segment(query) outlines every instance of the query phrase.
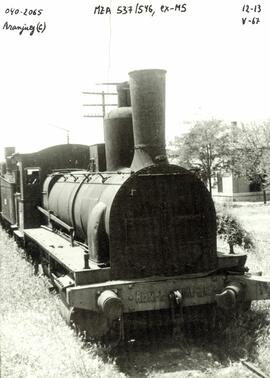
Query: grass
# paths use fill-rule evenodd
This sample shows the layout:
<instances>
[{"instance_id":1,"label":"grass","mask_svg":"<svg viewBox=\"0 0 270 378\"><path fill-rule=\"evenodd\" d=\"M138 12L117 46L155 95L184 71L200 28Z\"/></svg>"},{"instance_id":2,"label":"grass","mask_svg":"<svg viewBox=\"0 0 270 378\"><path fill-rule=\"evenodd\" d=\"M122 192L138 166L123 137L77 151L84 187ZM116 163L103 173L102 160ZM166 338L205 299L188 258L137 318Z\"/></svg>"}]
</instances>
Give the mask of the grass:
<instances>
[{"instance_id":1,"label":"grass","mask_svg":"<svg viewBox=\"0 0 270 378\"><path fill-rule=\"evenodd\" d=\"M82 342L64 322L59 313L59 301L57 296L49 293L45 279L33 275L33 268L23 257L23 251L17 248L13 240L8 237L6 233L0 230L0 244L1 258L0 277L1 323L0 327L1 337L1 377L23 377L64 377L68 378L79 377L149 377L154 378L215 377L234 378L255 376L242 364L240 359L245 359L253 363L270 377L270 301L260 301L253 304L252 309L243 315L234 318L230 325L218 334L201 336L196 338L183 335L175 341L168 337L156 342L145 340L141 345L131 342L116 350L113 355L106 352L100 347ZM256 245L255 251L249 252L248 265L251 271L262 270L264 274L270 274L270 205L246 204L242 206L233 206L229 210L238 217L246 229L254 234Z\"/></svg>"},{"instance_id":2,"label":"grass","mask_svg":"<svg viewBox=\"0 0 270 378\"><path fill-rule=\"evenodd\" d=\"M248 204L240 206L234 205L230 210L233 214L237 216L241 221L246 230L250 232L254 235L256 242L256 247L255 252L248 255L248 266L253 270L261 270L265 274L270 275L270 204L265 205L261 204L257 205L253 204Z\"/></svg>"},{"instance_id":3,"label":"grass","mask_svg":"<svg viewBox=\"0 0 270 378\"><path fill-rule=\"evenodd\" d=\"M226 330L221 341L213 343L213 348L225 363L231 366L220 376L229 377L239 377L239 365L238 361L242 358L251 361L266 374L270 377L270 301L263 301L253 302L251 310L235 318L234 320ZM228 210L239 219L245 229L253 234L255 241L255 249L248 252L247 265L251 272L260 271L265 275L270 275L270 204L264 205L262 204L246 203L244 204L232 205Z\"/></svg>"},{"instance_id":4,"label":"grass","mask_svg":"<svg viewBox=\"0 0 270 378\"><path fill-rule=\"evenodd\" d=\"M74 333L64 322L59 313L59 302L58 297L49 293L45 280L33 274L33 268L26 260L21 258L23 251L18 249L13 240L8 237L6 233L0 230L1 271L0 277L1 323L0 331L1 335L1 377L6 378L10 377L15 378L63 377L67 378L74 377L108 377L112 378L122 376L112 360L103 361L97 354L97 347L93 345L85 347L79 338L74 337Z\"/></svg>"}]
</instances>

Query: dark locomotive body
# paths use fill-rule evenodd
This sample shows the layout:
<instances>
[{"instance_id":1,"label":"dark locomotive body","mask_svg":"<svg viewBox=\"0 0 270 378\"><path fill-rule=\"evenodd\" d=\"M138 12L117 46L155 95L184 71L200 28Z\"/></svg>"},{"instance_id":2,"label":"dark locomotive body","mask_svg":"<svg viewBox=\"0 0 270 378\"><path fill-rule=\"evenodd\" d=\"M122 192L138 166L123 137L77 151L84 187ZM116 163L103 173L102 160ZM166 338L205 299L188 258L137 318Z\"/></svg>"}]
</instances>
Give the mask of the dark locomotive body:
<instances>
[{"instance_id":1,"label":"dark locomotive body","mask_svg":"<svg viewBox=\"0 0 270 378\"><path fill-rule=\"evenodd\" d=\"M28 228L41 226L41 217L36 207L41 204L43 183L47 175L55 169L63 169L67 171L72 171L78 168L87 169L89 162L89 147L82 145L60 145L58 146L50 147L39 152L28 154L23 154L15 153L15 148L6 148L5 154L6 156L6 163L2 163L1 168L2 173L1 176L1 215L2 219L21 231Z\"/></svg>"},{"instance_id":2,"label":"dark locomotive body","mask_svg":"<svg viewBox=\"0 0 270 378\"><path fill-rule=\"evenodd\" d=\"M94 336L105 335L118 323L119 338L123 337L123 326L125 319L137 314L165 311L175 325L175 314L188 313L187 309L202 309L202 305L216 308L233 309L254 299L270 298L269 281L245 274L246 255L228 255L217 253L216 240L216 216L212 199L204 184L191 173L180 167L168 164L165 148L165 71L159 70L134 71L130 75L130 88L128 82L118 87L119 107L108 115L104 122L105 145L86 146L80 145L65 145L52 147L34 154L18 154L13 153L11 157L7 156L7 167L2 166L1 185L1 219L13 229L16 238L28 248L59 291L63 300L65 313L70 322Z\"/></svg>"}]
</instances>

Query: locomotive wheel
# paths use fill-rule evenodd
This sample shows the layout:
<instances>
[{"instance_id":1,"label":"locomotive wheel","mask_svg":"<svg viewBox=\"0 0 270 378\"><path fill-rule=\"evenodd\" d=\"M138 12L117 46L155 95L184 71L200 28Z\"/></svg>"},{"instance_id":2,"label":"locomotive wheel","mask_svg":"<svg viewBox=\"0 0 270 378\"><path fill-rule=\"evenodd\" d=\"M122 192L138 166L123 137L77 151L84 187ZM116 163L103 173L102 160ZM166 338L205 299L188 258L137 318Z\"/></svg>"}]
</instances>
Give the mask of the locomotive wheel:
<instances>
[{"instance_id":1,"label":"locomotive wheel","mask_svg":"<svg viewBox=\"0 0 270 378\"><path fill-rule=\"evenodd\" d=\"M62 317L64 318L68 325L75 329L76 333L84 339L89 341L90 340L101 340L105 344L112 346L118 345L121 339L122 331L122 324L121 320L116 320L110 323L108 319L101 313L96 312L92 311L74 308L69 306L65 303L61 301L60 310Z\"/></svg>"},{"instance_id":2,"label":"locomotive wheel","mask_svg":"<svg viewBox=\"0 0 270 378\"><path fill-rule=\"evenodd\" d=\"M118 346L123 339L124 337L123 317L113 320L111 323L109 328L105 335L102 336L101 339L102 344L112 347L114 347Z\"/></svg>"},{"instance_id":3,"label":"locomotive wheel","mask_svg":"<svg viewBox=\"0 0 270 378\"><path fill-rule=\"evenodd\" d=\"M28 242L25 245L25 249L28 262L29 261L33 264L34 268L34 274L37 275L39 270L39 265L41 262L40 257L40 253L39 249L36 244L30 241L26 241Z\"/></svg>"},{"instance_id":4,"label":"locomotive wheel","mask_svg":"<svg viewBox=\"0 0 270 378\"><path fill-rule=\"evenodd\" d=\"M76 330L78 334L83 336L88 339L93 339L100 338L106 334L109 330L108 322L104 315L102 314L91 311L79 309L67 306L63 304L61 309L61 313L64 318L69 325Z\"/></svg>"},{"instance_id":5,"label":"locomotive wheel","mask_svg":"<svg viewBox=\"0 0 270 378\"><path fill-rule=\"evenodd\" d=\"M247 302L238 303L236 307L237 312L246 312L250 310L251 306L251 301L245 301Z\"/></svg>"}]
</instances>

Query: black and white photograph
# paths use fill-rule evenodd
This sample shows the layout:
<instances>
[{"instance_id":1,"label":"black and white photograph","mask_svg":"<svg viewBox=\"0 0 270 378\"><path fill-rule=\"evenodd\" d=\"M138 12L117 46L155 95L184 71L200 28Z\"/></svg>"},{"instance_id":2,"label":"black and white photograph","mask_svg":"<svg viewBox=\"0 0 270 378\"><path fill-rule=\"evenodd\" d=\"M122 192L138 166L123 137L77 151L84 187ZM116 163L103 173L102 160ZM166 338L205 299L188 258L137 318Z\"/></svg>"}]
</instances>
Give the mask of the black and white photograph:
<instances>
[{"instance_id":1,"label":"black and white photograph","mask_svg":"<svg viewBox=\"0 0 270 378\"><path fill-rule=\"evenodd\" d=\"M207 378L270 377L270 108L269 99L270 77L270 3L265 0L143 0L67 0L2 0L0 6L0 125L0 378L130 378Z\"/></svg>"}]
</instances>

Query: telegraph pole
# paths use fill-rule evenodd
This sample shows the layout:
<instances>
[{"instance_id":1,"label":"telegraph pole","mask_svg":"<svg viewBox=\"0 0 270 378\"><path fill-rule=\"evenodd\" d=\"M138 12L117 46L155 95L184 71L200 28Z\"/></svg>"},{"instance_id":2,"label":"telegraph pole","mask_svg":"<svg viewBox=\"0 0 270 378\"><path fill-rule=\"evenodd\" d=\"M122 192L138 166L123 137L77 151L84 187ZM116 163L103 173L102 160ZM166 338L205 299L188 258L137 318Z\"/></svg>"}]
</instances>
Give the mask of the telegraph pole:
<instances>
[{"instance_id":1,"label":"telegraph pole","mask_svg":"<svg viewBox=\"0 0 270 378\"><path fill-rule=\"evenodd\" d=\"M116 103L106 103L106 96L117 96L117 92L107 92L103 91L99 92L91 92L85 91L81 93L87 95L92 95L101 96L101 102L99 103L89 103L83 104L83 106L88 107L94 107L101 108L102 113L86 114L83 115L83 117L88 118L104 118L106 113L106 107L113 107L119 105ZM97 83L97 85L117 85L121 83L119 83Z\"/></svg>"}]
</instances>

